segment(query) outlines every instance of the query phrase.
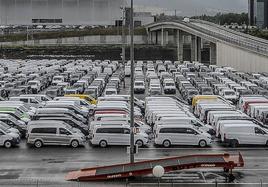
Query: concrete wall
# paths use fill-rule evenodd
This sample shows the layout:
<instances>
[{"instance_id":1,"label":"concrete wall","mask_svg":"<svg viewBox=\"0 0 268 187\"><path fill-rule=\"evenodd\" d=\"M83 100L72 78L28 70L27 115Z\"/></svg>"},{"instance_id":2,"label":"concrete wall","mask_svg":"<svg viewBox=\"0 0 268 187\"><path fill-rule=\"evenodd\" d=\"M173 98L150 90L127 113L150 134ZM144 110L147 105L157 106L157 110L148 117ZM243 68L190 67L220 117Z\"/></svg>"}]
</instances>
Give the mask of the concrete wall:
<instances>
[{"instance_id":1,"label":"concrete wall","mask_svg":"<svg viewBox=\"0 0 268 187\"><path fill-rule=\"evenodd\" d=\"M122 43L122 39L120 35L99 35L95 36L91 36L77 37L64 38L52 39L34 40L24 41L8 42L4 42L0 43L0 45L49 45L80 45L109 44L120 44ZM134 36L134 40L135 44L147 44L147 36L137 35L138 36ZM127 36L127 43L130 43L130 36Z\"/></svg>"},{"instance_id":2,"label":"concrete wall","mask_svg":"<svg viewBox=\"0 0 268 187\"><path fill-rule=\"evenodd\" d=\"M268 72L268 58L263 56L248 52L238 48L234 47L221 43L217 42L217 65L224 66L230 66L240 71L255 72Z\"/></svg>"}]
</instances>

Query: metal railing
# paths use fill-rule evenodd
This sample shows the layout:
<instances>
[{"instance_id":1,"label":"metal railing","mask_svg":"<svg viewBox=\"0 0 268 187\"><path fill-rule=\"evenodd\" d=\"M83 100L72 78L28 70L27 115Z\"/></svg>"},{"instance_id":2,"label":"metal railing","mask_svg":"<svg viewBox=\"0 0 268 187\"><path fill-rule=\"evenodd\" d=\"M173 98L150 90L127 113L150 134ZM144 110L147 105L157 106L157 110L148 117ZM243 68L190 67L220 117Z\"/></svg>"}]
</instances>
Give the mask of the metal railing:
<instances>
[{"instance_id":1,"label":"metal railing","mask_svg":"<svg viewBox=\"0 0 268 187\"><path fill-rule=\"evenodd\" d=\"M255 42L252 41L252 43L247 41L242 41L244 40L234 38L223 34L218 32L211 31L204 28L199 27L190 23L186 23L180 22L181 23L188 26L189 27L200 32L218 39L219 40L227 42L243 48L245 49L249 49L249 50L263 55L268 56L268 45L260 45Z\"/></svg>"}]
</instances>

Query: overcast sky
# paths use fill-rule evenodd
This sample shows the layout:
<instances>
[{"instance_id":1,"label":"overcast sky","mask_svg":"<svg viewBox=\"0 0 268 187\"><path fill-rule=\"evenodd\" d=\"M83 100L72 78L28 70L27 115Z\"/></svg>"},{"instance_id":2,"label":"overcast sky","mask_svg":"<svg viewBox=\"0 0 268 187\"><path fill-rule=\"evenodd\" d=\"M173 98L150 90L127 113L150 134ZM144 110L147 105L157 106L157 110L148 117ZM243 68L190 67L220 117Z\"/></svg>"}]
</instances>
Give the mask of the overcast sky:
<instances>
[{"instance_id":1,"label":"overcast sky","mask_svg":"<svg viewBox=\"0 0 268 187\"><path fill-rule=\"evenodd\" d=\"M177 12L177 15L186 16L198 15L203 14L215 14L218 12L247 12L248 4L248 0L134 0L134 3L136 11L151 11L155 13L165 12L168 14L174 14L176 8Z\"/></svg>"}]
</instances>

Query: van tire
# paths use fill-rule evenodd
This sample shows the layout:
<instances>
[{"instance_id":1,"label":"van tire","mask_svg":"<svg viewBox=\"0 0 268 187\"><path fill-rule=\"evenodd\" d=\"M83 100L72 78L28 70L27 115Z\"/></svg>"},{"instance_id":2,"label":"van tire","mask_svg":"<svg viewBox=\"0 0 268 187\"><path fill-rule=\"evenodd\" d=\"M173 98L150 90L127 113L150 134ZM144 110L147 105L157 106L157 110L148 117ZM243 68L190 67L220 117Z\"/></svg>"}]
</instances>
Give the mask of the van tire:
<instances>
[{"instance_id":1,"label":"van tire","mask_svg":"<svg viewBox=\"0 0 268 187\"><path fill-rule=\"evenodd\" d=\"M163 141L163 145L166 149L167 148L171 146L171 142L169 140L165 140Z\"/></svg>"},{"instance_id":2,"label":"van tire","mask_svg":"<svg viewBox=\"0 0 268 187\"><path fill-rule=\"evenodd\" d=\"M77 148L79 146L79 142L76 140L72 140L71 145L72 148Z\"/></svg>"},{"instance_id":3,"label":"van tire","mask_svg":"<svg viewBox=\"0 0 268 187\"><path fill-rule=\"evenodd\" d=\"M237 140L231 140L229 146L230 144L230 147L234 148L238 147L239 144Z\"/></svg>"},{"instance_id":4,"label":"van tire","mask_svg":"<svg viewBox=\"0 0 268 187\"><path fill-rule=\"evenodd\" d=\"M204 140L200 140L199 143L199 147L203 148L207 146L207 142Z\"/></svg>"},{"instance_id":5,"label":"van tire","mask_svg":"<svg viewBox=\"0 0 268 187\"><path fill-rule=\"evenodd\" d=\"M4 147L7 148L11 148L12 146L12 145L11 141L8 140L4 142Z\"/></svg>"},{"instance_id":6,"label":"van tire","mask_svg":"<svg viewBox=\"0 0 268 187\"><path fill-rule=\"evenodd\" d=\"M107 141L103 140L102 139L99 143L99 146L102 148L106 148L108 144L107 145Z\"/></svg>"},{"instance_id":7,"label":"van tire","mask_svg":"<svg viewBox=\"0 0 268 187\"><path fill-rule=\"evenodd\" d=\"M42 141L41 140L37 140L34 142L34 146L37 148L41 148L43 145Z\"/></svg>"},{"instance_id":8,"label":"van tire","mask_svg":"<svg viewBox=\"0 0 268 187\"><path fill-rule=\"evenodd\" d=\"M138 145L138 147L143 147L144 145L143 141L141 140L137 140L135 143L135 145Z\"/></svg>"}]
</instances>

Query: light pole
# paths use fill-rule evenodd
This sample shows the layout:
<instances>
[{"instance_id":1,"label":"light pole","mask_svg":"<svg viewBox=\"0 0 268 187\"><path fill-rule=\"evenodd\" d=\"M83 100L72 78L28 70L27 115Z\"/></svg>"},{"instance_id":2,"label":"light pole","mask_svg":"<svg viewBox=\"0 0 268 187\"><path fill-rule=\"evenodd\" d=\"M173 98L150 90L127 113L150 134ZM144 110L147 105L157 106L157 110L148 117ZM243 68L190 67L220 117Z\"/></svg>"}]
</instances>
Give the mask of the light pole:
<instances>
[{"instance_id":1,"label":"light pole","mask_svg":"<svg viewBox=\"0 0 268 187\"><path fill-rule=\"evenodd\" d=\"M134 24L133 19L134 15L133 6L133 0L131 0L130 17L130 36L131 40L130 45L130 51L131 69L131 91L130 104L131 102L130 109L130 126L131 130L130 135L130 162L133 163L134 163Z\"/></svg>"},{"instance_id":2,"label":"light pole","mask_svg":"<svg viewBox=\"0 0 268 187\"><path fill-rule=\"evenodd\" d=\"M121 7L122 11L122 57L123 71L124 73L125 67L125 48L126 44L125 29L125 7ZM125 89L125 81L124 79L123 81L124 85L123 85ZM124 78L125 80L125 72L124 74Z\"/></svg>"}]
</instances>

